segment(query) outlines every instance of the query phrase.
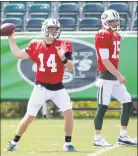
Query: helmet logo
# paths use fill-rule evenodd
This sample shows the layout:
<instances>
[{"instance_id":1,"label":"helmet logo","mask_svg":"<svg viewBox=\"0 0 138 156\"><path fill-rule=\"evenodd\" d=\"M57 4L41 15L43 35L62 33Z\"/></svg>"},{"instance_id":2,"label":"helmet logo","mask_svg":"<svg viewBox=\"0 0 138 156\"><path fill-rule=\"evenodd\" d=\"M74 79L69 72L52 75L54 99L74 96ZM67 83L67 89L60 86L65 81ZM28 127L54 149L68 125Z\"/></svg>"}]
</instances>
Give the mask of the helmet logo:
<instances>
[{"instance_id":1,"label":"helmet logo","mask_svg":"<svg viewBox=\"0 0 138 156\"><path fill-rule=\"evenodd\" d=\"M102 19L106 19L108 16L107 14L103 14Z\"/></svg>"},{"instance_id":2,"label":"helmet logo","mask_svg":"<svg viewBox=\"0 0 138 156\"><path fill-rule=\"evenodd\" d=\"M46 20L44 24L47 24L48 22Z\"/></svg>"}]
</instances>

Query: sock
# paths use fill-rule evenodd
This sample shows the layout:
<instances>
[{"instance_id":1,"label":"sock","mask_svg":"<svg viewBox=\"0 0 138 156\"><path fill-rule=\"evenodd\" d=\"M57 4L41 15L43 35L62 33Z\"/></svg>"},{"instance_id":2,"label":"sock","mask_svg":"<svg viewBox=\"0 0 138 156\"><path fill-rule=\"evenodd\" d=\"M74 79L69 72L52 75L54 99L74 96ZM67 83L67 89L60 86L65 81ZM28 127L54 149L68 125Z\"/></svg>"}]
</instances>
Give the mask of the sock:
<instances>
[{"instance_id":1,"label":"sock","mask_svg":"<svg viewBox=\"0 0 138 156\"><path fill-rule=\"evenodd\" d=\"M120 135L121 136L123 137L127 135L127 130L122 130L121 128Z\"/></svg>"},{"instance_id":2,"label":"sock","mask_svg":"<svg viewBox=\"0 0 138 156\"><path fill-rule=\"evenodd\" d=\"M17 145L19 143L12 140L12 142L10 142L14 145Z\"/></svg>"},{"instance_id":3,"label":"sock","mask_svg":"<svg viewBox=\"0 0 138 156\"><path fill-rule=\"evenodd\" d=\"M94 140L96 141L97 140L100 138L101 138L101 134L95 134Z\"/></svg>"},{"instance_id":4,"label":"sock","mask_svg":"<svg viewBox=\"0 0 138 156\"><path fill-rule=\"evenodd\" d=\"M13 145L17 144L21 137L22 136L15 135L14 139L12 140L12 144L15 144Z\"/></svg>"},{"instance_id":5,"label":"sock","mask_svg":"<svg viewBox=\"0 0 138 156\"><path fill-rule=\"evenodd\" d=\"M65 142L65 144L68 146L73 144L70 142Z\"/></svg>"},{"instance_id":6,"label":"sock","mask_svg":"<svg viewBox=\"0 0 138 156\"><path fill-rule=\"evenodd\" d=\"M70 145L71 143L71 136L65 136L65 143L66 145Z\"/></svg>"}]
</instances>

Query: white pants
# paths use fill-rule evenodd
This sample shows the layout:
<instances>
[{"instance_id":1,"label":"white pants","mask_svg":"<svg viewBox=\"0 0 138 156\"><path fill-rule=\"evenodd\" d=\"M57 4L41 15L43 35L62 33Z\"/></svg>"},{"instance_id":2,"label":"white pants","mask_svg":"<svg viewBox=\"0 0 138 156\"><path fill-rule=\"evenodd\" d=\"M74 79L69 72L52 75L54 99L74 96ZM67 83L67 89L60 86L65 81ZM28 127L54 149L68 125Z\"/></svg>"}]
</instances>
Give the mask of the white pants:
<instances>
[{"instance_id":1,"label":"white pants","mask_svg":"<svg viewBox=\"0 0 138 156\"><path fill-rule=\"evenodd\" d=\"M27 110L27 114L32 116L36 116L41 107L43 106L46 101L50 99L51 100L55 103L56 106L63 112L67 110L72 109L72 103L70 102L70 98L66 90L65 89L57 90L58 91L53 91L49 90L44 87L40 85L35 85L30 98L28 104Z\"/></svg>"},{"instance_id":2,"label":"white pants","mask_svg":"<svg viewBox=\"0 0 138 156\"><path fill-rule=\"evenodd\" d=\"M111 99L111 95L115 97L121 104L131 102L131 97L126 88L124 84L122 84L117 80L110 80L98 79L96 83L97 88L98 86L97 98L98 104L109 105Z\"/></svg>"}]
</instances>

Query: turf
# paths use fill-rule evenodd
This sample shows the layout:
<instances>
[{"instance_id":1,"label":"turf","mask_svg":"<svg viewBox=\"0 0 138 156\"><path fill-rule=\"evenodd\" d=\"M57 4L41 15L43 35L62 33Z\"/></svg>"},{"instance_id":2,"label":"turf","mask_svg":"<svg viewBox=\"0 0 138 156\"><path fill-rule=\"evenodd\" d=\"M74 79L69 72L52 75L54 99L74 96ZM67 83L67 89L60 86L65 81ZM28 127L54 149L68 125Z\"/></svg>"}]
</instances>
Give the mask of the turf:
<instances>
[{"instance_id":1,"label":"turf","mask_svg":"<svg viewBox=\"0 0 138 156\"><path fill-rule=\"evenodd\" d=\"M75 119L74 122L74 128L72 142L75 147L78 151L78 152L67 153L62 151L62 149L64 141L64 120L62 119L36 119L29 127L20 141L18 150L13 152L3 152L4 149L7 145L8 141L11 141L15 133L16 128L19 122L19 120L15 119L16 120L11 119L7 120L3 119L1 121L1 155L4 156L87 156L91 153L93 153L104 148L99 147L94 147L92 146L92 142L94 134L94 129L93 120L91 119ZM107 141L113 144L116 144L116 141L119 134L120 128L120 123L119 119L105 119L104 122L103 130L102 134ZM118 147L114 149L113 149L102 154L99 155L101 156L137 156L137 148L135 147ZM133 119L130 120L129 125L128 131L129 135L133 138L137 136L137 120L133 118Z\"/></svg>"}]
</instances>

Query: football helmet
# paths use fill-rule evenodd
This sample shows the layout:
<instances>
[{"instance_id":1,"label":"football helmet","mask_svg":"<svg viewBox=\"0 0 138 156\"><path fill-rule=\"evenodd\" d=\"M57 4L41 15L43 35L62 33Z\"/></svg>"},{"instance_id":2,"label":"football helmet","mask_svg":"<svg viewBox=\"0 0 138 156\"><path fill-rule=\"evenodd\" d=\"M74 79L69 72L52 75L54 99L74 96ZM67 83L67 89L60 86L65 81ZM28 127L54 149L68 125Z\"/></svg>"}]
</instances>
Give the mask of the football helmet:
<instances>
[{"instance_id":1,"label":"football helmet","mask_svg":"<svg viewBox=\"0 0 138 156\"><path fill-rule=\"evenodd\" d=\"M58 39L60 35L60 24L58 20L53 18L50 18L46 19L42 24L42 26L41 30L44 35L49 38L53 40L56 39ZM49 32L48 28L50 27L54 27L58 29L57 30L56 32Z\"/></svg>"},{"instance_id":2,"label":"football helmet","mask_svg":"<svg viewBox=\"0 0 138 156\"><path fill-rule=\"evenodd\" d=\"M111 28L113 31L117 31L120 30L120 17L117 11L113 10L107 10L104 12L103 13L101 16L101 21L104 28L107 29ZM117 23L118 24L114 27L110 25L110 21L113 21L114 19Z\"/></svg>"}]
</instances>

